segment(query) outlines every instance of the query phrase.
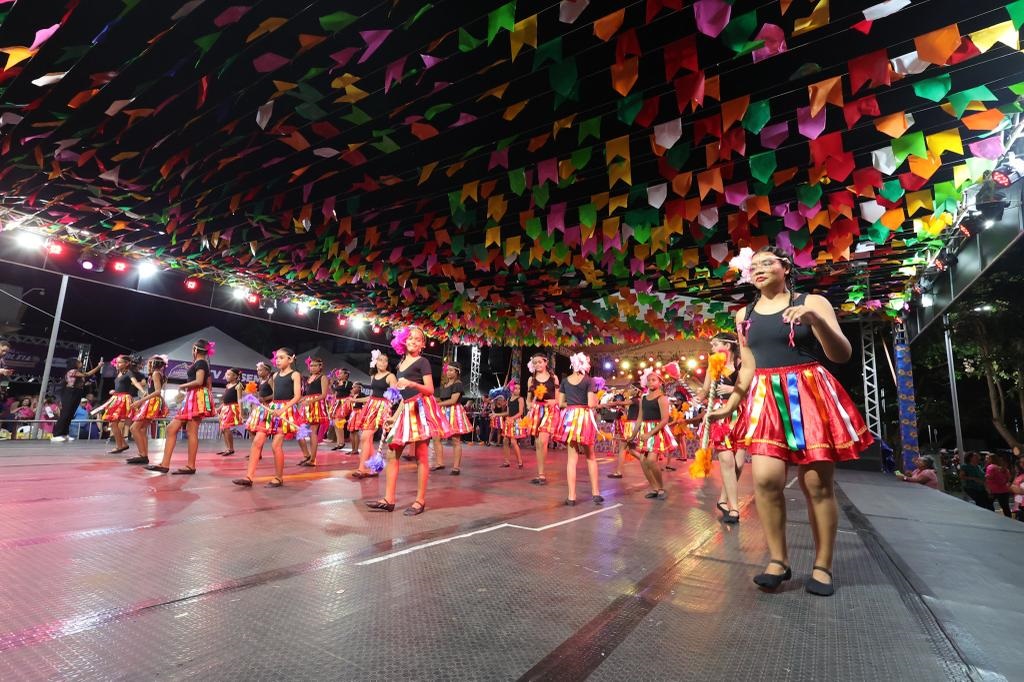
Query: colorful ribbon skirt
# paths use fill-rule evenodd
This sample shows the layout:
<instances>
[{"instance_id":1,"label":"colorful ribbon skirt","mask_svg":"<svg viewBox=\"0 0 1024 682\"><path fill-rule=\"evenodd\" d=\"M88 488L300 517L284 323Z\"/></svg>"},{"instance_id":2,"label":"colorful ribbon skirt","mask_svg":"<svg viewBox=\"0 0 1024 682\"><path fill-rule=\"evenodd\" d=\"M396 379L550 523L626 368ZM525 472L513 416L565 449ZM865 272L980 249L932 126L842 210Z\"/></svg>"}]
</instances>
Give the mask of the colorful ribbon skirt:
<instances>
[{"instance_id":1,"label":"colorful ribbon skirt","mask_svg":"<svg viewBox=\"0 0 1024 682\"><path fill-rule=\"evenodd\" d=\"M103 421L113 422L129 419L131 414L131 405L134 401L131 395L127 393L114 393L107 405L101 417Z\"/></svg>"},{"instance_id":2,"label":"colorful ribbon skirt","mask_svg":"<svg viewBox=\"0 0 1024 682\"><path fill-rule=\"evenodd\" d=\"M746 427L738 444L752 454L770 456L797 464L805 464L817 461L840 461L854 459L874 441L863 420L847 393L831 373L817 362L791 366L757 369L747 397L746 412Z\"/></svg>"},{"instance_id":3,"label":"colorful ribbon skirt","mask_svg":"<svg viewBox=\"0 0 1024 682\"><path fill-rule=\"evenodd\" d=\"M244 422L240 403L232 403L230 404L222 404L219 413L221 430L229 429L242 424Z\"/></svg>"},{"instance_id":4,"label":"colorful ribbon skirt","mask_svg":"<svg viewBox=\"0 0 1024 682\"><path fill-rule=\"evenodd\" d=\"M530 435L536 436L545 433L551 435L558 433L561 429L562 422L559 408L552 403L535 400L528 413L527 418L530 430Z\"/></svg>"},{"instance_id":5,"label":"colorful ribbon skirt","mask_svg":"<svg viewBox=\"0 0 1024 682\"><path fill-rule=\"evenodd\" d=\"M612 435L614 440L625 440L624 431L626 421L624 416L616 419L612 422Z\"/></svg>"},{"instance_id":6,"label":"colorful ribbon skirt","mask_svg":"<svg viewBox=\"0 0 1024 682\"><path fill-rule=\"evenodd\" d=\"M460 404L441 407L441 410L451 429L452 434L462 435L472 433L473 431L473 426L464 407Z\"/></svg>"},{"instance_id":7,"label":"colorful ribbon skirt","mask_svg":"<svg viewBox=\"0 0 1024 682\"><path fill-rule=\"evenodd\" d=\"M730 418L713 421L708 423L709 439L709 445L713 452L741 449L746 426L745 413L746 407L745 403L741 403L740 407L734 412ZM714 410L723 406L727 400L719 398L712 402L710 409ZM697 438L703 439L704 425L703 421L698 429Z\"/></svg>"},{"instance_id":8,"label":"colorful ribbon skirt","mask_svg":"<svg viewBox=\"0 0 1024 682\"><path fill-rule=\"evenodd\" d=\"M503 437L514 440L518 440L529 435L528 431L523 429L522 424L522 420L520 416L506 416L501 418L501 432Z\"/></svg>"},{"instance_id":9,"label":"colorful ribbon skirt","mask_svg":"<svg viewBox=\"0 0 1024 682\"><path fill-rule=\"evenodd\" d=\"M568 445L578 445L589 446L596 443L598 431L594 410L588 406L572 405L561 412L562 427L555 439Z\"/></svg>"},{"instance_id":10,"label":"colorful ribbon skirt","mask_svg":"<svg viewBox=\"0 0 1024 682\"><path fill-rule=\"evenodd\" d=\"M304 412L298 404L285 409L286 401L274 401L268 404L261 404L253 408L246 423L246 428L253 432L263 432L269 435L275 435L282 434L286 436L294 435L302 423ZM282 414L278 415L273 413L284 410Z\"/></svg>"},{"instance_id":11,"label":"colorful ribbon skirt","mask_svg":"<svg viewBox=\"0 0 1024 682\"><path fill-rule=\"evenodd\" d=\"M658 432L654 433L661 421L641 421L634 422L635 426L634 430L636 441L634 448L635 452L653 454L659 457L671 453L678 452L678 442L667 425Z\"/></svg>"},{"instance_id":12,"label":"colorful ribbon skirt","mask_svg":"<svg viewBox=\"0 0 1024 682\"><path fill-rule=\"evenodd\" d=\"M346 397L337 400L334 406L333 413L333 419L336 421L349 420L351 416L354 406L354 399L350 397Z\"/></svg>"},{"instance_id":13,"label":"colorful ribbon skirt","mask_svg":"<svg viewBox=\"0 0 1024 682\"><path fill-rule=\"evenodd\" d=\"M141 421L165 418L168 413L168 409L163 399L159 396L155 396L144 401L131 413L131 420Z\"/></svg>"},{"instance_id":14,"label":"colorful ribbon skirt","mask_svg":"<svg viewBox=\"0 0 1024 682\"><path fill-rule=\"evenodd\" d=\"M631 439L637 428L638 421L634 420L630 420L623 418L622 423L622 439L627 440Z\"/></svg>"},{"instance_id":15,"label":"colorful ribbon skirt","mask_svg":"<svg viewBox=\"0 0 1024 682\"><path fill-rule=\"evenodd\" d=\"M328 421L328 413L325 403L325 399L313 399L301 404L304 412L304 419L306 423L311 425L324 423Z\"/></svg>"},{"instance_id":16,"label":"colorful ribbon skirt","mask_svg":"<svg viewBox=\"0 0 1024 682\"><path fill-rule=\"evenodd\" d=\"M216 415L211 391L205 387L186 389L179 412L175 415L175 419L182 420L202 419Z\"/></svg>"},{"instance_id":17,"label":"colorful ribbon skirt","mask_svg":"<svg viewBox=\"0 0 1024 682\"><path fill-rule=\"evenodd\" d=\"M451 428L444 416L434 396L422 394L402 401L399 405L392 428L388 435L390 441L389 448L400 450L405 444L430 440L434 438L449 438L452 433Z\"/></svg>"},{"instance_id":18,"label":"colorful ribbon skirt","mask_svg":"<svg viewBox=\"0 0 1024 682\"><path fill-rule=\"evenodd\" d=\"M388 399L381 397L369 397L360 410L354 410L349 421L351 431L369 430L374 432L381 428L391 415L392 404Z\"/></svg>"}]
</instances>

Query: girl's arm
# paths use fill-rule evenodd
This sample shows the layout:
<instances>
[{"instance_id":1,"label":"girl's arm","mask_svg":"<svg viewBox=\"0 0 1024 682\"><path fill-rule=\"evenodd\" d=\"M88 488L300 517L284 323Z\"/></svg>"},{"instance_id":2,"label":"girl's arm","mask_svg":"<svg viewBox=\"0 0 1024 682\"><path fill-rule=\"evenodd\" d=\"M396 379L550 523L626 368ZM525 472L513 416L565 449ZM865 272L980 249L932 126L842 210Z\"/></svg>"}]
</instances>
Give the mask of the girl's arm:
<instances>
[{"instance_id":1,"label":"girl's arm","mask_svg":"<svg viewBox=\"0 0 1024 682\"><path fill-rule=\"evenodd\" d=\"M830 302L820 295L807 295L803 306L796 306L783 312L783 319L787 321L803 321L808 317L814 334L824 350L826 356L831 362L844 363L848 361L852 354L852 346L841 330L834 310ZM807 315L808 310L813 314Z\"/></svg>"},{"instance_id":2,"label":"girl's arm","mask_svg":"<svg viewBox=\"0 0 1024 682\"><path fill-rule=\"evenodd\" d=\"M461 397L461 392L455 392L446 400L439 403L440 406L452 406L457 405Z\"/></svg>"},{"instance_id":3,"label":"girl's arm","mask_svg":"<svg viewBox=\"0 0 1024 682\"><path fill-rule=\"evenodd\" d=\"M156 373L152 376L152 380L154 388L153 392L146 394L134 402L133 405L138 405L152 398L159 397L161 394L164 383L162 374Z\"/></svg>"},{"instance_id":4,"label":"girl's arm","mask_svg":"<svg viewBox=\"0 0 1024 682\"><path fill-rule=\"evenodd\" d=\"M753 355L746 343L744 334L738 334L740 349L741 364L736 383L726 403L722 408L712 411L710 419L718 419L728 417L738 407L742 399L746 394L752 382L756 365ZM736 313L736 329L742 329L742 324L745 318L746 307Z\"/></svg>"},{"instance_id":5,"label":"girl's arm","mask_svg":"<svg viewBox=\"0 0 1024 682\"><path fill-rule=\"evenodd\" d=\"M597 399L597 395L593 390L592 385L589 391L588 389L587 399L588 403L588 408L594 409L598 406Z\"/></svg>"}]
</instances>

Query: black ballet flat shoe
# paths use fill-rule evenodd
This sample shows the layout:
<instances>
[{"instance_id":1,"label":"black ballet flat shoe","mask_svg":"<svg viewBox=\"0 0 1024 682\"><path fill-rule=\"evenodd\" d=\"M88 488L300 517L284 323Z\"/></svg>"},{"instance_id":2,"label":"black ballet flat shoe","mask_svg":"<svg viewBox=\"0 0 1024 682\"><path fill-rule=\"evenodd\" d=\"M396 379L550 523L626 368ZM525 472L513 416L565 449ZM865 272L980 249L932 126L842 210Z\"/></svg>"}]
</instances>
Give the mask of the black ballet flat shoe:
<instances>
[{"instance_id":1,"label":"black ballet flat shoe","mask_svg":"<svg viewBox=\"0 0 1024 682\"><path fill-rule=\"evenodd\" d=\"M723 516L727 516L729 511L727 504L724 502L717 502L716 506Z\"/></svg>"},{"instance_id":2,"label":"black ballet flat shoe","mask_svg":"<svg viewBox=\"0 0 1024 682\"><path fill-rule=\"evenodd\" d=\"M740 524L740 515L738 510L729 510L725 517L723 517L722 522L729 524Z\"/></svg>"},{"instance_id":3,"label":"black ballet flat shoe","mask_svg":"<svg viewBox=\"0 0 1024 682\"><path fill-rule=\"evenodd\" d=\"M665 467L666 470L671 471L675 471L677 470L676 467L666 464Z\"/></svg>"},{"instance_id":4,"label":"black ballet flat shoe","mask_svg":"<svg viewBox=\"0 0 1024 682\"><path fill-rule=\"evenodd\" d=\"M813 578L809 577L805 583L805 590L809 593L818 596L831 596L835 593L834 583L824 583ZM816 565L811 569L820 571L828 575L831 580L833 576L829 569Z\"/></svg>"},{"instance_id":5,"label":"black ballet flat shoe","mask_svg":"<svg viewBox=\"0 0 1024 682\"><path fill-rule=\"evenodd\" d=\"M658 497L658 492L656 491L651 491L647 493L643 496L647 499L654 499Z\"/></svg>"},{"instance_id":6,"label":"black ballet flat shoe","mask_svg":"<svg viewBox=\"0 0 1024 682\"><path fill-rule=\"evenodd\" d=\"M459 468L454 468L449 472L451 476L459 476L461 472Z\"/></svg>"},{"instance_id":7,"label":"black ballet flat shoe","mask_svg":"<svg viewBox=\"0 0 1024 682\"><path fill-rule=\"evenodd\" d=\"M161 473L168 473L170 469L166 467L159 465L153 464L148 465L144 468L149 471Z\"/></svg>"},{"instance_id":8,"label":"black ballet flat shoe","mask_svg":"<svg viewBox=\"0 0 1024 682\"><path fill-rule=\"evenodd\" d=\"M264 487L267 488L275 488L282 487L284 484L282 479L278 477L275 477L269 481Z\"/></svg>"},{"instance_id":9,"label":"black ballet flat shoe","mask_svg":"<svg viewBox=\"0 0 1024 682\"><path fill-rule=\"evenodd\" d=\"M758 574L753 578L753 582L761 588L770 591L777 589L782 583L792 578L792 572L790 567L781 561L772 559L769 563L779 565L785 569L784 573L779 575L764 573Z\"/></svg>"},{"instance_id":10,"label":"black ballet flat shoe","mask_svg":"<svg viewBox=\"0 0 1024 682\"><path fill-rule=\"evenodd\" d=\"M234 479L232 482L233 484L244 487L253 487L253 481L248 478L241 478L239 479Z\"/></svg>"},{"instance_id":11,"label":"black ballet flat shoe","mask_svg":"<svg viewBox=\"0 0 1024 682\"><path fill-rule=\"evenodd\" d=\"M191 467L181 467L172 472L172 475L196 475L196 469Z\"/></svg>"},{"instance_id":12,"label":"black ballet flat shoe","mask_svg":"<svg viewBox=\"0 0 1024 682\"><path fill-rule=\"evenodd\" d=\"M144 465L149 464L149 458L145 456L135 456L137 457L132 457L125 460L127 464L137 465L140 464Z\"/></svg>"},{"instance_id":13,"label":"black ballet flat shoe","mask_svg":"<svg viewBox=\"0 0 1024 682\"><path fill-rule=\"evenodd\" d=\"M667 494L665 490L659 490L657 494L657 499L662 500L662 501L667 499Z\"/></svg>"},{"instance_id":14,"label":"black ballet flat shoe","mask_svg":"<svg viewBox=\"0 0 1024 682\"><path fill-rule=\"evenodd\" d=\"M546 477L540 476L530 480L531 484L538 485L546 485L547 483Z\"/></svg>"},{"instance_id":15,"label":"black ballet flat shoe","mask_svg":"<svg viewBox=\"0 0 1024 682\"><path fill-rule=\"evenodd\" d=\"M345 445L340 445L330 448L331 451L339 451L345 449Z\"/></svg>"},{"instance_id":16,"label":"black ballet flat shoe","mask_svg":"<svg viewBox=\"0 0 1024 682\"><path fill-rule=\"evenodd\" d=\"M431 467L430 466L430 471L436 471L445 469L447 467L444 465L436 465Z\"/></svg>"},{"instance_id":17,"label":"black ballet flat shoe","mask_svg":"<svg viewBox=\"0 0 1024 682\"><path fill-rule=\"evenodd\" d=\"M310 459L306 459L299 462L296 466L309 467L314 467L318 465Z\"/></svg>"},{"instance_id":18,"label":"black ballet flat shoe","mask_svg":"<svg viewBox=\"0 0 1024 682\"><path fill-rule=\"evenodd\" d=\"M386 502L385 500L378 500L365 503L368 508L378 511L393 512L395 508L395 504Z\"/></svg>"},{"instance_id":19,"label":"black ballet flat shoe","mask_svg":"<svg viewBox=\"0 0 1024 682\"><path fill-rule=\"evenodd\" d=\"M623 474L619 473L613 473L615 472L607 474L607 478L614 479L619 479L623 478Z\"/></svg>"},{"instance_id":20,"label":"black ballet flat shoe","mask_svg":"<svg viewBox=\"0 0 1024 682\"><path fill-rule=\"evenodd\" d=\"M575 506L576 504L576 500L574 499L569 499L567 498L564 502L565 507L566 506Z\"/></svg>"},{"instance_id":21,"label":"black ballet flat shoe","mask_svg":"<svg viewBox=\"0 0 1024 682\"><path fill-rule=\"evenodd\" d=\"M510 468L511 465L507 462L506 462L499 466L501 467L498 468Z\"/></svg>"},{"instance_id":22,"label":"black ballet flat shoe","mask_svg":"<svg viewBox=\"0 0 1024 682\"><path fill-rule=\"evenodd\" d=\"M128 450L130 448L127 446L123 446L125 447L118 448L108 451L108 454L119 454Z\"/></svg>"},{"instance_id":23,"label":"black ballet flat shoe","mask_svg":"<svg viewBox=\"0 0 1024 682\"><path fill-rule=\"evenodd\" d=\"M425 511L425 504L420 502L416 501L409 507L404 510L403 513L404 516L413 516L421 514Z\"/></svg>"},{"instance_id":24,"label":"black ballet flat shoe","mask_svg":"<svg viewBox=\"0 0 1024 682\"><path fill-rule=\"evenodd\" d=\"M229 451L218 452L217 454L221 456L229 456L234 454L236 452L233 450L227 450Z\"/></svg>"},{"instance_id":25,"label":"black ballet flat shoe","mask_svg":"<svg viewBox=\"0 0 1024 682\"><path fill-rule=\"evenodd\" d=\"M523 469L524 467L523 463L519 463L517 466L518 469Z\"/></svg>"},{"instance_id":26,"label":"black ballet flat shoe","mask_svg":"<svg viewBox=\"0 0 1024 682\"><path fill-rule=\"evenodd\" d=\"M603 496L599 495L594 495L593 497L592 495L592 500L595 505L601 505L605 502Z\"/></svg>"}]
</instances>

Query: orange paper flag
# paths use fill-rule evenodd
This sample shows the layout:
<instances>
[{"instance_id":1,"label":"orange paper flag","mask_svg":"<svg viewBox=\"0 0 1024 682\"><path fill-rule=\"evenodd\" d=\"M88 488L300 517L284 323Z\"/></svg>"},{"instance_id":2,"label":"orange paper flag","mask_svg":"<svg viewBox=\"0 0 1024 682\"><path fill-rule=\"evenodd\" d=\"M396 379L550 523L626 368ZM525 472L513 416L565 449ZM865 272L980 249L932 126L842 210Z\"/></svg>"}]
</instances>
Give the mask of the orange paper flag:
<instances>
[{"instance_id":1,"label":"orange paper flag","mask_svg":"<svg viewBox=\"0 0 1024 682\"><path fill-rule=\"evenodd\" d=\"M817 116L827 103L832 104L841 108L845 105L842 87L842 76L838 76L810 85L808 88L810 104L810 113L812 117Z\"/></svg>"},{"instance_id":2,"label":"orange paper flag","mask_svg":"<svg viewBox=\"0 0 1024 682\"><path fill-rule=\"evenodd\" d=\"M625 10L624 8L603 17L595 21L593 27L594 34L602 40L607 41L616 33L623 23L625 15Z\"/></svg>"},{"instance_id":3,"label":"orange paper flag","mask_svg":"<svg viewBox=\"0 0 1024 682\"><path fill-rule=\"evenodd\" d=\"M944 28L925 34L914 39L915 46L920 59L936 65L945 65L952 55L961 44L961 36L957 24L952 24Z\"/></svg>"}]
</instances>

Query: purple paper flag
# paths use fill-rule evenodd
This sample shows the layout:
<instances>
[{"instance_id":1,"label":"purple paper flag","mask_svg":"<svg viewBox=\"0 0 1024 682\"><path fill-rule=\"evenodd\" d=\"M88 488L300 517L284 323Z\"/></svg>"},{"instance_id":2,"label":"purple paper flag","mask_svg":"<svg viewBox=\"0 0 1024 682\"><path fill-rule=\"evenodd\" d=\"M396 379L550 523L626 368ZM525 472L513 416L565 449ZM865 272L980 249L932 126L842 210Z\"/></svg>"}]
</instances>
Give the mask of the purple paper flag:
<instances>
[{"instance_id":1,"label":"purple paper flag","mask_svg":"<svg viewBox=\"0 0 1024 682\"><path fill-rule=\"evenodd\" d=\"M769 149L777 149L788 137L790 132L788 120L780 123L769 125L763 128L760 134L760 138L762 146Z\"/></svg>"},{"instance_id":2,"label":"purple paper flag","mask_svg":"<svg viewBox=\"0 0 1024 682\"><path fill-rule=\"evenodd\" d=\"M366 43L366 49L359 59L357 63L363 63L372 56L385 40L393 32L389 29L361 31L360 35Z\"/></svg>"},{"instance_id":3,"label":"purple paper flag","mask_svg":"<svg viewBox=\"0 0 1024 682\"><path fill-rule=\"evenodd\" d=\"M232 6L220 13L214 21L215 26L219 28L223 28L239 21L252 7L247 6Z\"/></svg>"},{"instance_id":4,"label":"purple paper flag","mask_svg":"<svg viewBox=\"0 0 1024 682\"><path fill-rule=\"evenodd\" d=\"M968 144L971 154L977 157L994 160L999 158L1005 152L1002 140L999 136L991 136Z\"/></svg>"},{"instance_id":5,"label":"purple paper flag","mask_svg":"<svg viewBox=\"0 0 1024 682\"><path fill-rule=\"evenodd\" d=\"M821 135L825 128L827 121L826 108L823 108L819 111L817 116L811 116L810 111L810 106L797 108L797 113L798 129L801 134L810 139L816 139Z\"/></svg>"},{"instance_id":6,"label":"purple paper flag","mask_svg":"<svg viewBox=\"0 0 1024 682\"><path fill-rule=\"evenodd\" d=\"M385 74L384 92L388 93L391 87L394 82L400 82L404 71L404 67L407 56L404 56L393 62L387 66Z\"/></svg>"},{"instance_id":7,"label":"purple paper flag","mask_svg":"<svg viewBox=\"0 0 1024 682\"><path fill-rule=\"evenodd\" d=\"M267 52L253 60L253 65L256 71L260 73L269 73L289 63L290 60L275 53Z\"/></svg>"},{"instance_id":8,"label":"purple paper flag","mask_svg":"<svg viewBox=\"0 0 1024 682\"><path fill-rule=\"evenodd\" d=\"M730 20L732 6L725 0L697 0L694 5L694 13L698 30L705 35L712 37L718 37Z\"/></svg>"},{"instance_id":9,"label":"purple paper flag","mask_svg":"<svg viewBox=\"0 0 1024 682\"><path fill-rule=\"evenodd\" d=\"M48 40L60 28L60 24L58 23L47 28L36 31L34 41L30 47L30 50L36 50Z\"/></svg>"},{"instance_id":10,"label":"purple paper flag","mask_svg":"<svg viewBox=\"0 0 1024 682\"><path fill-rule=\"evenodd\" d=\"M740 206L749 195L748 185L746 181L742 181L725 186L725 199L727 203L736 206Z\"/></svg>"},{"instance_id":11,"label":"purple paper flag","mask_svg":"<svg viewBox=\"0 0 1024 682\"><path fill-rule=\"evenodd\" d=\"M755 62L768 58L786 51L787 47L783 30L777 25L767 23L762 26L754 40L764 41L764 46L753 51L752 56Z\"/></svg>"}]
</instances>

